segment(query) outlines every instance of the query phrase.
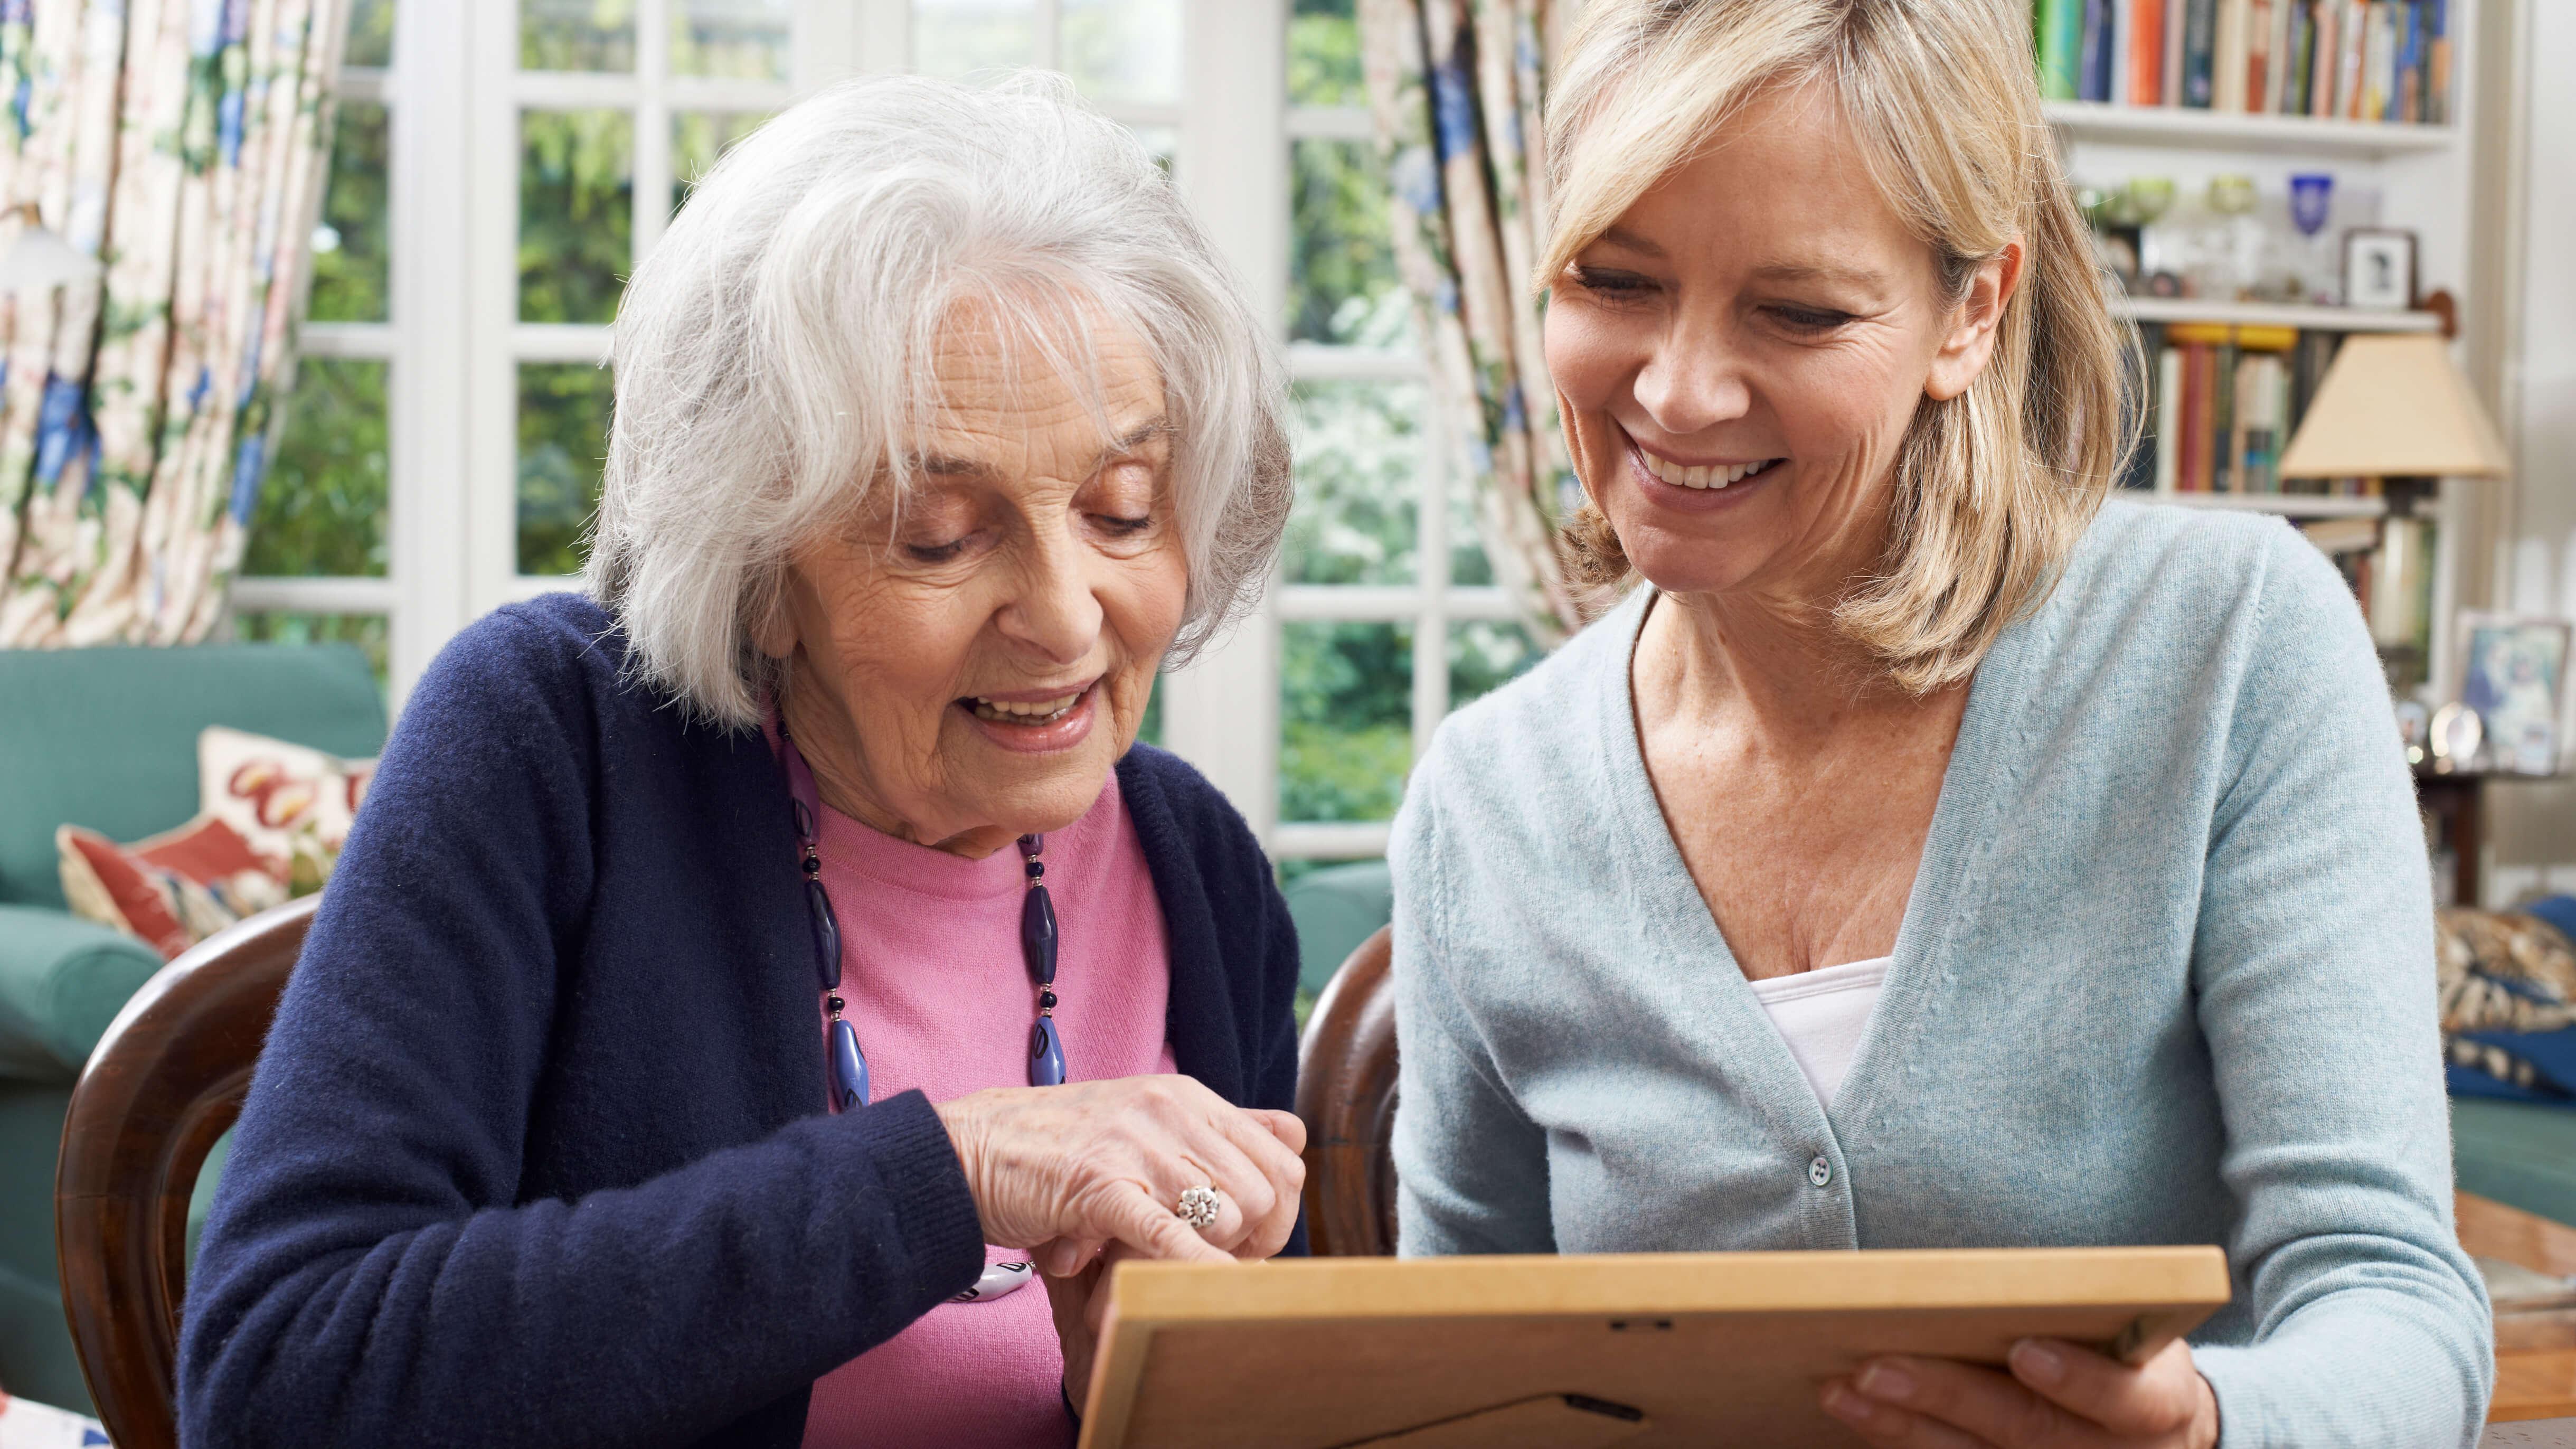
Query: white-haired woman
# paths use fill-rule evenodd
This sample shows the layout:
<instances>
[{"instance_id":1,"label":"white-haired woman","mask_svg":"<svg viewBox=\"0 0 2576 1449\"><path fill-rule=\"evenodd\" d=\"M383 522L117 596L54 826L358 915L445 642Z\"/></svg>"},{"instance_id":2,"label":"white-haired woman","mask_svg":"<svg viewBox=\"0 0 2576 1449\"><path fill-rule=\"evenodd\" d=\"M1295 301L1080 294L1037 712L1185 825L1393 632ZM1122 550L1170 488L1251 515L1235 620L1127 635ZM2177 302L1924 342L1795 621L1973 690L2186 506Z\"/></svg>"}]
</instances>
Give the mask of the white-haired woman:
<instances>
[{"instance_id":1,"label":"white-haired woman","mask_svg":"<svg viewBox=\"0 0 2576 1449\"><path fill-rule=\"evenodd\" d=\"M1550 101L1546 354L1591 510L1580 541L1604 577L1643 576L1632 596L1531 675L1449 720L1414 779L1396 835L1400 1234L1406 1253L2223 1243L2238 1297L2200 1333L2134 1369L2068 1344L2018 1344L2005 1372L1929 1360L1882 1360L1821 1389L1822 1406L1869 1442L1892 1445L2428 1445L2474 1441L2492 1377L2488 1307L2456 1237L2435 1017L2428 869L2378 667L2355 604L2323 557L2278 520L2103 502L2122 439L2119 337L2042 119L2018 0L1590 0Z\"/></svg>"},{"instance_id":2,"label":"white-haired woman","mask_svg":"<svg viewBox=\"0 0 2576 1449\"><path fill-rule=\"evenodd\" d=\"M1266 571L1289 487L1274 362L1253 317L1163 175L1132 136L1041 79L985 90L887 78L832 89L765 125L709 174L631 284L616 333L617 408L588 588L503 609L461 634L413 692L266 1043L190 1291L179 1370L188 1444L1062 1445L1087 1372L1089 1294L1107 1257L1262 1258L1294 1245L1303 1134L1292 1114L1294 937L1266 864L1236 813L1185 764L1134 742L1157 668L1219 627Z\"/></svg>"}]
</instances>

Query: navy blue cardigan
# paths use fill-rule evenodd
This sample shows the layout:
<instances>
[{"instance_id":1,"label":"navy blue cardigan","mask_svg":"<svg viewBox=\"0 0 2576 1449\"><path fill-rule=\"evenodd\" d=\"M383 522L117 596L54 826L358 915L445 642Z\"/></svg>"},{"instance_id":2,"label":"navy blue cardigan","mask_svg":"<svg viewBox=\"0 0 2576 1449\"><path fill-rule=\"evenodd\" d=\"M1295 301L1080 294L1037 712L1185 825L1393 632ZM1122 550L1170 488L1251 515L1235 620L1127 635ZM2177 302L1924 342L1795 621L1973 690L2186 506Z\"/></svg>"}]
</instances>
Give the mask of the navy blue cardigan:
<instances>
[{"instance_id":1,"label":"navy blue cardigan","mask_svg":"<svg viewBox=\"0 0 2576 1449\"><path fill-rule=\"evenodd\" d=\"M689 725L670 701L622 680L623 636L594 602L563 594L500 610L454 640L412 694L287 990L255 1075L189 1289L178 1364L182 1440L187 1444L797 1445L812 1382L971 1283L983 1262L977 1214L944 1129L917 1091L838 1117L823 1115L813 976L783 779L759 733ZM1166 919L1170 959L1168 1034L1179 1068L1239 1105L1293 1106L1295 937L1266 861L1236 811L1177 757L1139 745L1117 769Z\"/></svg>"}]
</instances>

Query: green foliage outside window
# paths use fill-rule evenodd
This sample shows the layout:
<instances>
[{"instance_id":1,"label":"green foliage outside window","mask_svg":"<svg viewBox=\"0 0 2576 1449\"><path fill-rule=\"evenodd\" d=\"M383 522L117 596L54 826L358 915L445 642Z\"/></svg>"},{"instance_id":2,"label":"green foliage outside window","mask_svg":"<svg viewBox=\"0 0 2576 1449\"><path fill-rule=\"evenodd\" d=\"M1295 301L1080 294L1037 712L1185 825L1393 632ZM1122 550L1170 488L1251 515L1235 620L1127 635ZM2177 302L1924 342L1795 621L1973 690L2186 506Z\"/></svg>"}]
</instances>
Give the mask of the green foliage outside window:
<instances>
[{"instance_id":1,"label":"green foliage outside window","mask_svg":"<svg viewBox=\"0 0 2576 1449\"><path fill-rule=\"evenodd\" d=\"M1378 821L1392 819L1411 760L1411 623L1309 622L1283 626L1280 655L1282 750L1280 765L1280 819L1288 821Z\"/></svg>"},{"instance_id":2,"label":"green foliage outside window","mask_svg":"<svg viewBox=\"0 0 2576 1449\"><path fill-rule=\"evenodd\" d=\"M389 448L387 417L387 363L379 360L308 357L297 362L295 385L275 460L261 488L241 572L253 576L382 577L386 575Z\"/></svg>"},{"instance_id":3,"label":"green foliage outside window","mask_svg":"<svg viewBox=\"0 0 2576 1449\"><path fill-rule=\"evenodd\" d=\"M521 115L520 225L519 234L520 321L540 323L611 323L632 258L632 116L624 110L526 111Z\"/></svg>"},{"instance_id":4,"label":"green foliage outside window","mask_svg":"<svg viewBox=\"0 0 2576 1449\"><path fill-rule=\"evenodd\" d=\"M582 363L521 365L518 371L517 466L517 563L520 574L532 576L568 575L580 571L582 538L597 504L613 394L612 374L605 368Z\"/></svg>"},{"instance_id":5,"label":"green foliage outside window","mask_svg":"<svg viewBox=\"0 0 2576 1449\"><path fill-rule=\"evenodd\" d=\"M1381 347L1405 344L1412 335L1412 307L1397 271L1389 231L1392 200L1375 143L1302 138L1291 143L1290 170L1292 224L1289 323L1292 340Z\"/></svg>"},{"instance_id":6,"label":"green foliage outside window","mask_svg":"<svg viewBox=\"0 0 2576 1449\"><path fill-rule=\"evenodd\" d=\"M385 105L345 100L338 107L321 222L314 235L313 276L308 316L317 321L383 321L389 317L389 118Z\"/></svg>"},{"instance_id":7,"label":"green foliage outside window","mask_svg":"<svg viewBox=\"0 0 2576 1449\"><path fill-rule=\"evenodd\" d=\"M380 688L388 681L389 619L381 614L320 614L284 611L245 611L232 615L233 636L237 641L306 645L334 643L354 643L366 653Z\"/></svg>"},{"instance_id":8,"label":"green foliage outside window","mask_svg":"<svg viewBox=\"0 0 2576 1449\"><path fill-rule=\"evenodd\" d=\"M1289 23L1288 48L1288 96L1292 105L1358 105L1366 103L1362 79L1359 33L1354 13L1354 0L1296 0Z\"/></svg>"},{"instance_id":9,"label":"green foliage outside window","mask_svg":"<svg viewBox=\"0 0 2576 1449\"><path fill-rule=\"evenodd\" d=\"M344 66L387 68L392 62L395 11L394 0L353 0L350 10L349 33L343 56Z\"/></svg>"},{"instance_id":10,"label":"green foliage outside window","mask_svg":"<svg viewBox=\"0 0 2576 1449\"><path fill-rule=\"evenodd\" d=\"M636 31L633 0L519 0L521 70L561 71L630 72L635 68Z\"/></svg>"}]
</instances>

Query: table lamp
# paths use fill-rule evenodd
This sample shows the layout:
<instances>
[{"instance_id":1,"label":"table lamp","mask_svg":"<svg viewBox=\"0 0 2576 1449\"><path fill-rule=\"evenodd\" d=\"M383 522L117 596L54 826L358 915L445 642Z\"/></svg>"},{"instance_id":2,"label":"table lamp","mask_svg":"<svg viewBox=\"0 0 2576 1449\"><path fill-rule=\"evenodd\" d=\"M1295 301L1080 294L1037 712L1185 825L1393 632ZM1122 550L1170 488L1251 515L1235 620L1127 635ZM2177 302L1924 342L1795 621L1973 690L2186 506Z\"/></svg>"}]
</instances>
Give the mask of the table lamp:
<instances>
[{"instance_id":1,"label":"table lamp","mask_svg":"<svg viewBox=\"0 0 2576 1449\"><path fill-rule=\"evenodd\" d=\"M2444 477L2502 478L2511 462L2498 433L2438 334L2354 334L2342 344L2280 461L2282 479L2379 478L2387 507L2366 607L2372 636L2397 671L2408 672L2407 657L2420 666L2429 652L2431 552L2429 531L2414 511Z\"/></svg>"},{"instance_id":2,"label":"table lamp","mask_svg":"<svg viewBox=\"0 0 2576 1449\"><path fill-rule=\"evenodd\" d=\"M2283 479L2382 478L2390 514L2403 517L2444 477L2501 478L2510 471L2510 459L2495 426L2479 404L2441 337L2428 334L2356 334L2342 344L2282 457L2277 474Z\"/></svg>"}]
</instances>

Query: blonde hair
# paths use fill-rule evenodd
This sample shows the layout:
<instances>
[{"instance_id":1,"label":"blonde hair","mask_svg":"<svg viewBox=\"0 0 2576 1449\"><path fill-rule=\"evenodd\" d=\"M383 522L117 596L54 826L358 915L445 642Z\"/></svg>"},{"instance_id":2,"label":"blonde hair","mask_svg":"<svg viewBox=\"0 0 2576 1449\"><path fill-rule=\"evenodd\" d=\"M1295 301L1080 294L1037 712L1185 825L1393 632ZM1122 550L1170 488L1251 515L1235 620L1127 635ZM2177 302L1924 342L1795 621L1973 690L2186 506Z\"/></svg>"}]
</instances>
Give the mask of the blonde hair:
<instances>
[{"instance_id":1,"label":"blonde hair","mask_svg":"<svg viewBox=\"0 0 2576 1449\"><path fill-rule=\"evenodd\" d=\"M1950 302L1963 298L1979 267L2018 238L2024 247L2019 285L1998 323L1993 355L1967 390L1946 402L1924 398L1898 453L1888 548L1879 567L1835 606L1837 627L1877 653L1898 685L1920 693L1965 680L2003 629L2044 600L2104 496L2137 427L2121 405L2131 335L2110 316L2091 240L2056 160L2037 93L2024 0L1589 0L1559 68L1545 126L1553 227L1532 285L1544 292L1583 250L1766 86L1813 83L1837 100L1879 189L1912 232L1933 249ZM1566 532L1577 575L1597 584L1627 577L1630 568L1605 520L1588 505Z\"/></svg>"}]
</instances>

